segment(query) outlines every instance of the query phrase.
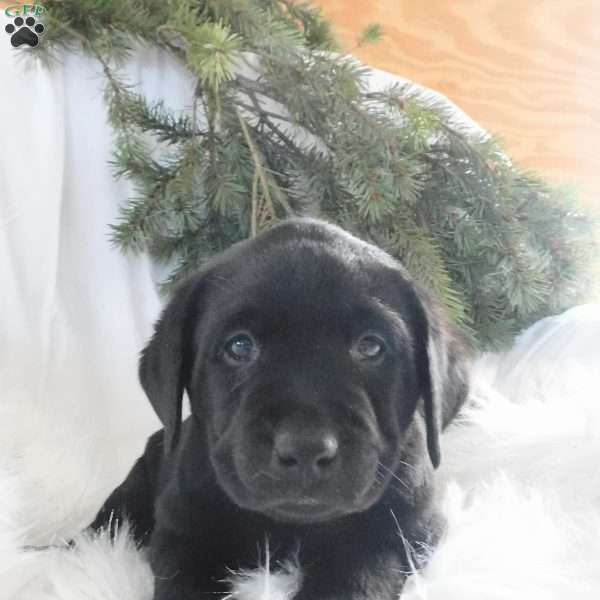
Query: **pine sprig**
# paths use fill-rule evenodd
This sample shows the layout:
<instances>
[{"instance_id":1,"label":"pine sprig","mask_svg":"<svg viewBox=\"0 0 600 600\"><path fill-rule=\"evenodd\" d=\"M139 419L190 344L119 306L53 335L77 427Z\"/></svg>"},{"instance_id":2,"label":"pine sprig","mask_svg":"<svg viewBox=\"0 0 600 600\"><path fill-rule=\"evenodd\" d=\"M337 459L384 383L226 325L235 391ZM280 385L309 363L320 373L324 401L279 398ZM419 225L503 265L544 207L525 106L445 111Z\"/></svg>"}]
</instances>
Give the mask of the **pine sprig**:
<instances>
[{"instance_id":1,"label":"pine sprig","mask_svg":"<svg viewBox=\"0 0 600 600\"><path fill-rule=\"evenodd\" d=\"M369 23L361 33L358 39L357 44L358 47L362 47L368 45L376 43L382 39L383 33L382 26L378 23Z\"/></svg>"}]
</instances>

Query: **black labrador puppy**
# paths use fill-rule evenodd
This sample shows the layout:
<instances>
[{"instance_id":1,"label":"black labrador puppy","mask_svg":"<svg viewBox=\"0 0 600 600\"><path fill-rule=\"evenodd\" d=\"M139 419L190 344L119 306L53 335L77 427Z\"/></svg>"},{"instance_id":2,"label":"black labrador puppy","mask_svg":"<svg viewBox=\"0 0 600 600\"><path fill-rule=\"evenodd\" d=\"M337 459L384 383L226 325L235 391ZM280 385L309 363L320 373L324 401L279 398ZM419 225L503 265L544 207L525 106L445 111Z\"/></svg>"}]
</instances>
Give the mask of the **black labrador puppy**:
<instances>
[{"instance_id":1,"label":"black labrador puppy","mask_svg":"<svg viewBox=\"0 0 600 600\"><path fill-rule=\"evenodd\" d=\"M224 597L229 570L257 566L261 544L268 538L273 562L295 555L304 574L296 600L397 600L405 575L418 560L409 550L434 546L443 526L433 499L432 475L440 460L439 434L455 415L468 394L463 347L432 301L391 256L334 226L316 220L296 219L283 222L257 237L234 245L182 285L165 309L140 362L140 382L165 428L154 434L124 483L108 498L92 527L114 527L127 516L139 540L147 545L156 581L155 600L195 600ZM190 399L191 416L181 423L184 390Z\"/></svg>"}]
</instances>

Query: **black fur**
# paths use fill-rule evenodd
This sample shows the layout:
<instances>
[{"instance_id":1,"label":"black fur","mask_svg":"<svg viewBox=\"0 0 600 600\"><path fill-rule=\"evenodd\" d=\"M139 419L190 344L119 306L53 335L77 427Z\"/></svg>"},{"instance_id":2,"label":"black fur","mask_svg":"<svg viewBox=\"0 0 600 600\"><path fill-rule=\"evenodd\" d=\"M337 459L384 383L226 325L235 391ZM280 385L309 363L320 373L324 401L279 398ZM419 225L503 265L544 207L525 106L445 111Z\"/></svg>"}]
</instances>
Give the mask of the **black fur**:
<instances>
[{"instance_id":1,"label":"black fur","mask_svg":"<svg viewBox=\"0 0 600 600\"><path fill-rule=\"evenodd\" d=\"M411 281L404 269L384 252L318 220L288 220L254 239L233 246L182 285L164 311L140 362L140 381L165 427L150 438L145 452L122 485L108 498L92 527L116 526L125 515L134 523L136 537L147 545L156 579L156 600L201 600L225 595L228 570L256 566L261 558L259 549L268 538L273 562L296 554L304 575L298 600L396 600L410 562L405 548L435 544L443 527L433 497L432 475L440 460L439 435L465 401L467 386L463 348L429 296ZM180 423L183 391L189 396L193 416Z\"/></svg>"}]
</instances>

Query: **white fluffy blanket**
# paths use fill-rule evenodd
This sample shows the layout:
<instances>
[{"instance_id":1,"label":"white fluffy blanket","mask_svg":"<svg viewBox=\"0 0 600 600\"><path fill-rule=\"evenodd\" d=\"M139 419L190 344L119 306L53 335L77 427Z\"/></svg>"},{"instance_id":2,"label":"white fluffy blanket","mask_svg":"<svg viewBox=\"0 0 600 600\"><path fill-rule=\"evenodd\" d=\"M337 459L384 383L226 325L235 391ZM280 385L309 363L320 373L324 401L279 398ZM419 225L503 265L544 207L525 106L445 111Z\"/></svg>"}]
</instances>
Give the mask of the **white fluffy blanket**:
<instances>
[{"instance_id":1,"label":"white fluffy blanket","mask_svg":"<svg viewBox=\"0 0 600 600\"><path fill-rule=\"evenodd\" d=\"M440 482L449 529L424 572L410 578L402 600L552 600L597 600L600 590L600 306L587 305L538 323L521 337L511 352L498 356L488 356L477 362L474 404L466 413L464 422L445 434ZM57 542L75 533L92 515L115 478L103 459L92 465L80 450L88 441L74 438L51 446L43 416L19 414L0 414L0 598L14 600L151 600L153 579L144 557L124 534L113 546L104 538L80 537L76 551L55 547L42 551L23 549L29 543ZM266 565L254 572L233 575L232 597L241 600L291 600L301 574L291 565ZM136 450L120 445L119 453L132 457Z\"/></svg>"}]
</instances>

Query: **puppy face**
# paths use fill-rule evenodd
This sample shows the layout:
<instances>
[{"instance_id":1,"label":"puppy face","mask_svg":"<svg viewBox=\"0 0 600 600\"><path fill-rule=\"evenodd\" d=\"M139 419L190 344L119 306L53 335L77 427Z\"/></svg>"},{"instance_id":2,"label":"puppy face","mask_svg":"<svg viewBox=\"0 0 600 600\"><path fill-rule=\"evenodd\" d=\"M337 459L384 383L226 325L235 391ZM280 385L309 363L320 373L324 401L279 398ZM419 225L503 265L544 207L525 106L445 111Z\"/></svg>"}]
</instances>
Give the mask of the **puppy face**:
<instances>
[{"instance_id":1,"label":"puppy face","mask_svg":"<svg viewBox=\"0 0 600 600\"><path fill-rule=\"evenodd\" d=\"M311 221L296 221L281 226L226 253L197 278L191 280L166 311L142 360L141 377L150 398L160 396L157 409L168 431L178 428L179 412L170 423L172 408L165 408L165 386L155 378L160 369L171 371L160 376L178 389L172 402L179 403L183 385L188 390L194 415L206 434L211 463L220 486L236 504L279 520L303 523L321 521L367 509L380 498L406 452L408 427L414 422L418 400L432 393L427 346L429 337L425 313L412 285L387 255L331 226ZM439 425L432 411L427 433L437 439Z\"/></svg>"}]
</instances>

